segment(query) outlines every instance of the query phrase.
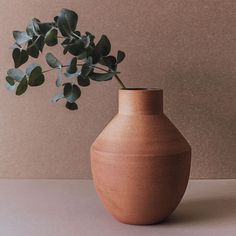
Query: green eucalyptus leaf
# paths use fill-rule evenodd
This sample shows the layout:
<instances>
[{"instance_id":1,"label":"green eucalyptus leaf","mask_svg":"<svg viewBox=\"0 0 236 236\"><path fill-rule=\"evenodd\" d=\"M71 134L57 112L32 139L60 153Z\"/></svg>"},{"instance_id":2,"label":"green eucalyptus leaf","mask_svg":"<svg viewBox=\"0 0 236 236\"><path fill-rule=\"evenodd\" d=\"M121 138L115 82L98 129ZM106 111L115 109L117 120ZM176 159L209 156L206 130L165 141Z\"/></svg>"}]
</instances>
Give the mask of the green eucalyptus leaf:
<instances>
[{"instance_id":1,"label":"green eucalyptus leaf","mask_svg":"<svg viewBox=\"0 0 236 236\"><path fill-rule=\"evenodd\" d=\"M75 57L73 57L70 62L69 66L66 71L68 72L66 73L73 74L77 72L77 58Z\"/></svg>"},{"instance_id":2,"label":"green eucalyptus leaf","mask_svg":"<svg viewBox=\"0 0 236 236\"><path fill-rule=\"evenodd\" d=\"M93 69L90 64L91 63L87 63L83 64L83 65L81 69L81 73L83 76L87 76Z\"/></svg>"},{"instance_id":3,"label":"green eucalyptus leaf","mask_svg":"<svg viewBox=\"0 0 236 236\"><path fill-rule=\"evenodd\" d=\"M27 76L31 76L30 75L35 68L39 67L41 66L37 63L31 63L33 64L29 64L26 69L26 72ZM42 73L42 70L41 71Z\"/></svg>"},{"instance_id":4,"label":"green eucalyptus leaf","mask_svg":"<svg viewBox=\"0 0 236 236\"><path fill-rule=\"evenodd\" d=\"M52 102L55 103L62 99L63 97L64 99L64 93L63 92L61 93L56 95L52 98Z\"/></svg>"},{"instance_id":5,"label":"green eucalyptus leaf","mask_svg":"<svg viewBox=\"0 0 236 236\"><path fill-rule=\"evenodd\" d=\"M28 44L27 51L27 52L30 56L34 58L38 58L39 54L39 49L37 45L36 46L36 42L37 38L36 40L32 41L34 40L30 40Z\"/></svg>"},{"instance_id":6,"label":"green eucalyptus leaf","mask_svg":"<svg viewBox=\"0 0 236 236\"><path fill-rule=\"evenodd\" d=\"M46 59L47 64L51 67L54 68L61 68L62 65L60 61L51 53L47 53L45 57Z\"/></svg>"},{"instance_id":7,"label":"green eucalyptus leaf","mask_svg":"<svg viewBox=\"0 0 236 236\"><path fill-rule=\"evenodd\" d=\"M49 31L52 29L53 25L51 22L43 23L39 22L41 23L38 23L38 24L41 34L46 35L48 32Z\"/></svg>"},{"instance_id":8,"label":"green eucalyptus leaf","mask_svg":"<svg viewBox=\"0 0 236 236\"><path fill-rule=\"evenodd\" d=\"M111 49L111 45L109 40L106 35L102 35L99 41L96 46L97 51L99 52L100 56L106 56L110 53Z\"/></svg>"},{"instance_id":9,"label":"green eucalyptus leaf","mask_svg":"<svg viewBox=\"0 0 236 236\"><path fill-rule=\"evenodd\" d=\"M124 52L119 50L117 54L117 64L121 63L124 59L126 55L125 54Z\"/></svg>"},{"instance_id":10,"label":"green eucalyptus leaf","mask_svg":"<svg viewBox=\"0 0 236 236\"><path fill-rule=\"evenodd\" d=\"M73 41L66 45L64 45L64 49L74 56L77 56L84 52L85 49L84 44L82 40L77 39Z\"/></svg>"},{"instance_id":11,"label":"green eucalyptus leaf","mask_svg":"<svg viewBox=\"0 0 236 236\"><path fill-rule=\"evenodd\" d=\"M62 70L60 69L58 69L58 73L56 82L56 86L59 87L61 86L63 81Z\"/></svg>"},{"instance_id":12,"label":"green eucalyptus leaf","mask_svg":"<svg viewBox=\"0 0 236 236\"><path fill-rule=\"evenodd\" d=\"M14 78L13 78L9 76L8 77L7 75L6 80L8 83L9 84L12 86L15 84Z\"/></svg>"},{"instance_id":13,"label":"green eucalyptus leaf","mask_svg":"<svg viewBox=\"0 0 236 236\"><path fill-rule=\"evenodd\" d=\"M41 35L39 36L38 37L35 41L35 44L36 46L39 50L40 51L42 52L45 44L44 39L45 38Z\"/></svg>"},{"instance_id":14,"label":"green eucalyptus leaf","mask_svg":"<svg viewBox=\"0 0 236 236\"><path fill-rule=\"evenodd\" d=\"M33 38L31 37L25 32L17 31L13 31L13 36L16 41L17 44L21 45L26 43Z\"/></svg>"},{"instance_id":15,"label":"green eucalyptus leaf","mask_svg":"<svg viewBox=\"0 0 236 236\"><path fill-rule=\"evenodd\" d=\"M42 72L42 68L38 64L34 63L32 64L27 67L26 72L29 77L28 85L29 84L31 86L39 86L44 83L45 80L44 75Z\"/></svg>"},{"instance_id":16,"label":"green eucalyptus leaf","mask_svg":"<svg viewBox=\"0 0 236 236\"><path fill-rule=\"evenodd\" d=\"M76 103L72 103L68 102L66 104L66 108L70 110L77 110L78 109L78 105Z\"/></svg>"},{"instance_id":17,"label":"green eucalyptus leaf","mask_svg":"<svg viewBox=\"0 0 236 236\"><path fill-rule=\"evenodd\" d=\"M22 95L27 90L28 84L27 78L25 75L24 77L20 82L16 90L16 95Z\"/></svg>"},{"instance_id":18,"label":"green eucalyptus leaf","mask_svg":"<svg viewBox=\"0 0 236 236\"><path fill-rule=\"evenodd\" d=\"M37 36L41 35L40 34L40 29L38 25L39 22L40 24L40 21L38 19L34 18L28 25L26 29L27 34L32 37Z\"/></svg>"},{"instance_id":19,"label":"green eucalyptus leaf","mask_svg":"<svg viewBox=\"0 0 236 236\"><path fill-rule=\"evenodd\" d=\"M73 85L70 83L66 83L64 86L64 96L67 100L68 102L73 103L81 96L81 91L79 87L77 85L73 84Z\"/></svg>"},{"instance_id":20,"label":"green eucalyptus leaf","mask_svg":"<svg viewBox=\"0 0 236 236\"><path fill-rule=\"evenodd\" d=\"M108 57L103 57L99 62L99 63L108 67L113 70L116 70L117 65L116 67L117 62L115 57L113 56L106 56Z\"/></svg>"},{"instance_id":21,"label":"green eucalyptus leaf","mask_svg":"<svg viewBox=\"0 0 236 236\"><path fill-rule=\"evenodd\" d=\"M12 55L14 62L15 68L17 68L21 66L22 65L27 62L29 57L26 51L27 50L22 50L18 48L15 48L12 53Z\"/></svg>"},{"instance_id":22,"label":"green eucalyptus leaf","mask_svg":"<svg viewBox=\"0 0 236 236\"><path fill-rule=\"evenodd\" d=\"M53 28L49 31L48 31L45 37L45 42L47 46L53 46L57 45L58 41L58 37L57 36L58 32L57 29Z\"/></svg>"},{"instance_id":23,"label":"green eucalyptus leaf","mask_svg":"<svg viewBox=\"0 0 236 236\"><path fill-rule=\"evenodd\" d=\"M66 9L62 9L59 14L58 17L57 21L58 27L60 31L63 36L67 36L71 34L71 33L75 31L77 25L78 19L78 15L73 11Z\"/></svg>"},{"instance_id":24,"label":"green eucalyptus leaf","mask_svg":"<svg viewBox=\"0 0 236 236\"><path fill-rule=\"evenodd\" d=\"M94 72L89 74L89 78L95 81L101 82L99 81L106 81L111 80L114 75L116 74L115 72L101 73L96 73Z\"/></svg>"},{"instance_id":25,"label":"green eucalyptus leaf","mask_svg":"<svg viewBox=\"0 0 236 236\"><path fill-rule=\"evenodd\" d=\"M16 81L19 82L24 78L25 74L23 71L17 68L18 69L14 68L11 68L13 69L9 69L7 73L8 76L12 78Z\"/></svg>"},{"instance_id":26,"label":"green eucalyptus leaf","mask_svg":"<svg viewBox=\"0 0 236 236\"><path fill-rule=\"evenodd\" d=\"M81 75L80 74L77 78L77 81L80 86L85 87L90 85L90 81L89 78Z\"/></svg>"}]
</instances>

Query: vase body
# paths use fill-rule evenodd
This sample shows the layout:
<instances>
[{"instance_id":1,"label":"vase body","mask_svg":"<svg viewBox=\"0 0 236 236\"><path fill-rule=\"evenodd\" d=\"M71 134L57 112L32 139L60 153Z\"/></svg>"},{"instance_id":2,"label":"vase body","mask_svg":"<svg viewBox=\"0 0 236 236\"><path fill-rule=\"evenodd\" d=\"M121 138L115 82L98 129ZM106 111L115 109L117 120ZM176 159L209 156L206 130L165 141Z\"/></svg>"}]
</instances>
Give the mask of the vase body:
<instances>
[{"instance_id":1,"label":"vase body","mask_svg":"<svg viewBox=\"0 0 236 236\"><path fill-rule=\"evenodd\" d=\"M163 112L163 90L151 89L119 90L119 112L105 128L97 138L91 147L91 165L94 184L97 192L105 207L115 218L124 223L133 224L152 224L160 222L167 218L175 209L181 200L186 189L189 177L191 160L191 147L182 135L166 116Z\"/></svg>"}]
</instances>

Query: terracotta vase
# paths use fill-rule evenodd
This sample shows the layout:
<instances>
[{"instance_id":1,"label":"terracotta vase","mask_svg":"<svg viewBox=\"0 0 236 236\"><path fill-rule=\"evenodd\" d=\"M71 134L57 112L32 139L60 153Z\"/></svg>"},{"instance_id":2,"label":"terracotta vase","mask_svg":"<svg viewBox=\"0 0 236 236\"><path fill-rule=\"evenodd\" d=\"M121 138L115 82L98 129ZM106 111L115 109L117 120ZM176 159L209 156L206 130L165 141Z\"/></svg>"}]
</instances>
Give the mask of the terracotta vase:
<instances>
[{"instance_id":1,"label":"terracotta vase","mask_svg":"<svg viewBox=\"0 0 236 236\"><path fill-rule=\"evenodd\" d=\"M124 223L133 224L152 224L160 222L167 218L175 209L181 200L187 186L190 171L191 155L191 147L182 135L166 116L163 112L163 91L156 89L125 89L119 91L119 112L104 129L94 142L91 148L91 167L95 186L98 194L107 209L115 218Z\"/></svg>"}]
</instances>

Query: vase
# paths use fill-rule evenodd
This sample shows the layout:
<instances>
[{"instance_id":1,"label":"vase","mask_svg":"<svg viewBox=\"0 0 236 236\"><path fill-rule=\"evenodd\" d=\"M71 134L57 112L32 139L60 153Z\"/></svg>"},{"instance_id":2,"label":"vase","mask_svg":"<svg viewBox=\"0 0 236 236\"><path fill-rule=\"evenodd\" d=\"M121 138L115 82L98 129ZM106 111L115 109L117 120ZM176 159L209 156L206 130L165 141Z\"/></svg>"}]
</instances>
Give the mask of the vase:
<instances>
[{"instance_id":1,"label":"vase","mask_svg":"<svg viewBox=\"0 0 236 236\"><path fill-rule=\"evenodd\" d=\"M167 117L163 112L163 91L159 89L121 89L119 92L119 110L117 114L99 135L91 147L91 166L94 183L97 192L106 209L118 220L123 223L140 225L153 224L161 222L167 218L177 207L183 196L187 186L189 178L191 159L191 147L183 136Z\"/></svg>"}]
</instances>

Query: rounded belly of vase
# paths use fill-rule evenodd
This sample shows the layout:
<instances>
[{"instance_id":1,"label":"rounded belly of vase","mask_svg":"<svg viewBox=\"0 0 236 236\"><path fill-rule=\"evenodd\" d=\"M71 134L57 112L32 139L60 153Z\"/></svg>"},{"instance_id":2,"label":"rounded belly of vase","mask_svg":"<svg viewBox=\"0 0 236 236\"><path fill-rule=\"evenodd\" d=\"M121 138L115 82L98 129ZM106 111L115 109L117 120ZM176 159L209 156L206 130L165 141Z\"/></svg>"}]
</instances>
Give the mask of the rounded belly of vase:
<instances>
[{"instance_id":1,"label":"rounded belly of vase","mask_svg":"<svg viewBox=\"0 0 236 236\"><path fill-rule=\"evenodd\" d=\"M115 218L124 223L133 224L152 224L160 222L167 218L175 209L178 205L182 198L188 183L191 159L191 151L189 150L180 153L163 156L153 155L140 155L109 153L97 150L92 145L91 152L91 164L94 183L99 196L107 209Z\"/></svg>"}]
</instances>

